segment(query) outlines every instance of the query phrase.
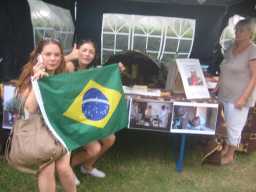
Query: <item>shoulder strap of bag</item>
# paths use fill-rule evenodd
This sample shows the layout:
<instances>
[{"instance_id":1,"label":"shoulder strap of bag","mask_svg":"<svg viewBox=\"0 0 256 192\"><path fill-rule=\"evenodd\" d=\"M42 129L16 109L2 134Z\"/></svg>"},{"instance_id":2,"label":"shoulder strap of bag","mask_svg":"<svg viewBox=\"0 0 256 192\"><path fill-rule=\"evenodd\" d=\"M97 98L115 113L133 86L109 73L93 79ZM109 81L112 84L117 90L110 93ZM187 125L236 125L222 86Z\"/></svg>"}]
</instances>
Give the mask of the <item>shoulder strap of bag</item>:
<instances>
[{"instance_id":1,"label":"shoulder strap of bag","mask_svg":"<svg viewBox=\"0 0 256 192\"><path fill-rule=\"evenodd\" d=\"M209 152L205 154L201 160L201 164L205 164L204 163L207 159L209 157L214 153L218 151L221 151L223 147L221 142L218 141L218 138L215 138L216 142L216 144Z\"/></svg>"},{"instance_id":2,"label":"shoulder strap of bag","mask_svg":"<svg viewBox=\"0 0 256 192\"><path fill-rule=\"evenodd\" d=\"M17 98L20 102L19 109L18 107L18 112L21 118L22 116L24 119L25 113L25 104L27 100L27 96L26 98L19 96L17 96Z\"/></svg>"}]
</instances>

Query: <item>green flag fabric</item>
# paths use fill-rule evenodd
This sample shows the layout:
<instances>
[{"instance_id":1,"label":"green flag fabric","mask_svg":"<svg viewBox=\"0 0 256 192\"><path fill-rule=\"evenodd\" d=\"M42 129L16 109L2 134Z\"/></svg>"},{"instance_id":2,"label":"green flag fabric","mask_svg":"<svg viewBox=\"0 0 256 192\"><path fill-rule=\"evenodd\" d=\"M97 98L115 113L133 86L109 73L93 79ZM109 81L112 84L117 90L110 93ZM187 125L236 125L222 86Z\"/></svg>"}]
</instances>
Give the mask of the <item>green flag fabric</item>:
<instances>
[{"instance_id":1,"label":"green flag fabric","mask_svg":"<svg viewBox=\"0 0 256 192\"><path fill-rule=\"evenodd\" d=\"M71 151L92 141L103 138L123 128L127 127L128 121L128 111L122 88L118 66L115 64L104 66L104 67L56 75L44 78L38 81L32 81L33 88L41 111L44 119L48 127L55 136L67 149Z\"/></svg>"}]
</instances>

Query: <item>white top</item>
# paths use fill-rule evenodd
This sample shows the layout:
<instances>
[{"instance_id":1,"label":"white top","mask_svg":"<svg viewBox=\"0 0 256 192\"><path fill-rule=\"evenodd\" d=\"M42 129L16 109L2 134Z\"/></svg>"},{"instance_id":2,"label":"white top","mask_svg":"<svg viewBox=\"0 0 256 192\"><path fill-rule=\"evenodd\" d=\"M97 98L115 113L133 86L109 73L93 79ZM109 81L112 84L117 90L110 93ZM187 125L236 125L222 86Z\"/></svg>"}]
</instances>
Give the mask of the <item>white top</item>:
<instances>
[{"instance_id":1,"label":"white top","mask_svg":"<svg viewBox=\"0 0 256 192\"><path fill-rule=\"evenodd\" d=\"M234 103L243 93L248 85L251 78L251 73L249 65L249 60L256 59L256 46L255 44L251 44L248 48L241 53L235 56L234 56L232 52L232 48L229 49L224 55L224 59L220 67L220 84L219 97L222 101ZM246 105L247 106L251 107L255 105L256 96L254 92L248 99Z\"/></svg>"}]
</instances>

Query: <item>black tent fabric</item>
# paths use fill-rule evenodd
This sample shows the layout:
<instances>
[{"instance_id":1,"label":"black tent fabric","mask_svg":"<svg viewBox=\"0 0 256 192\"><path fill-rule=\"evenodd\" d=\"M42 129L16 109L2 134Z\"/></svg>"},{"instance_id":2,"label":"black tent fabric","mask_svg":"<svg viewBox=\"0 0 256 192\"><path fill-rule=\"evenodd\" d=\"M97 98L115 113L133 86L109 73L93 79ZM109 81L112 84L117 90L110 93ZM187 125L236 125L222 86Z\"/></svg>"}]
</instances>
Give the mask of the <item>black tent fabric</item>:
<instances>
[{"instance_id":1,"label":"black tent fabric","mask_svg":"<svg viewBox=\"0 0 256 192\"><path fill-rule=\"evenodd\" d=\"M95 0L91 2L83 0L77 0L78 13L76 26L77 32L77 39L80 40L84 38L92 38L97 42L98 48L101 44L100 36L101 37L102 18L104 13L117 13L160 16L175 17L188 18L192 18L196 20L196 27L194 43L191 55L194 58L199 58L202 64L209 64L209 71L213 73L218 71L221 60L219 41L221 33L228 21L229 17L235 14L240 14L244 16L255 16L255 6L256 2L253 0L231 0L227 1L209 0L205 1L205 3L201 5L196 1L153 0L149 1L143 0L124 0L120 1L114 0L105 1Z\"/></svg>"},{"instance_id":2,"label":"black tent fabric","mask_svg":"<svg viewBox=\"0 0 256 192\"><path fill-rule=\"evenodd\" d=\"M33 41L32 24L30 16L30 12L28 2L25 0L21 0L17 1L13 0L6 1L0 1L0 25L3 27L0 27L0 81L8 81L12 79L16 79L18 76L22 67L26 62L30 52L33 48Z\"/></svg>"},{"instance_id":3,"label":"black tent fabric","mask_svg":"<svg viewBox=\"0 0 256 192\"><path fill-rule=\"evenodd\" d=\"M83 0L78 0L78 11L77 24L76 26L78 34L78 40L85 38L90 38L94 39L98 43L98 47L100 47L100 42L103 13L121 13L130 14L158 16L176 17L187 18L191 18L196 20L196 26L195 39L192 53L191 57L199 58L202 63L211 64L212 60L212 53L215 47L216 42L221 32L221 28L222 22L225 17L227 13L226 7L222 6L207 6L185 5L176 4L172 3L166 4L157 4L142 2L127 2L121 1L117 3L116 1L107 1L101 2L98 0L94 0L93 3L89 3Z\"/></svg>"},{"instance_id":4,"label":"black tent fabric","mask_svg":"<svg viewBox=\"0 0 256 192\"><path fill-rule=\"evenodd\" d=\"M176 17L189 18L195 18L197 23L196 34L191 57L195 57L200 59L201 63L205 63L210 65L211 71L216 71L219 65L220 57L216 54L220 53L218 44L220 35L222 30L227 23L229 17L235 14L240 14L244 16L256 16L256 4L255 0L207 0L203 1L199 0L109 0L105 1L97 0L65 0L61 1L55 0L45 0L43 1L70 9L73 14L74 6L77 1L77 8L76 35L75 37L78 41L84 38L90 38L95 39L100 49L102 20L103 13L120 13L146 15L152 15ZM27 0L9 0L0 2L0 81L8 81L17 78L20 72L21 68L26 62L30 52L33 48L33 32L29 6Z\"/></svg>"}]
</instances>

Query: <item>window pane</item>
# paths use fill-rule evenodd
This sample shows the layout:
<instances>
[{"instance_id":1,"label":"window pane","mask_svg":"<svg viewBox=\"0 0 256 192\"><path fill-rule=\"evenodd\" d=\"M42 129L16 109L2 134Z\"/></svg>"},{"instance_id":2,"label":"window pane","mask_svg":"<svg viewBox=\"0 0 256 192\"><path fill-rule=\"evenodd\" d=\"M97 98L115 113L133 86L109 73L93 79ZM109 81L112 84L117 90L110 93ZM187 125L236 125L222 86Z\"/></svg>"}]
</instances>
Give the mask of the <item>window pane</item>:
<instances>
[{"instance_id":1,"label":"window pane","mask_svg":"<svg viewBox=\"0 0 256 192\"><path fill-rule=\"evenodd\" d=\"M115 49L114 48L114 35L110 34L104 34L103 37L103 48Z\"/></svg>"},{"instance_id":2,"label":"window pane","mask_svg":"<svg viewBox=\"0 0 256 192\"><path fill-rule=\"evenodd\" d=\"M45 31L41 30L34 29L35 37L34 42L35 40L35 45L37 45L37 44L40 40L44 38L44 32Z\"/></svg>"},{"instance_id":3,"label":"window pane","mask_svg":"<svg viewBox=\"0 0 256 192\"><path fill-rule=\"evenodd\" d=\"M103 31L106 32L112 32L112 30L110 26L111 26L109 22L107 22L103 27Z\"/></svg>"},{"instance_id":4,"label":"window pane","mask_svg":"<svg viewBox=\"0 0 256 192\"><path fill-rule=\"evenodd\" d=\"M161 31L162 33L161 28L155 28L154 31L152 31L151 35L156 35L161 36Z\"/></svg>"},{"instance_id":5,"label":"window pane","mask_svg":"<svg viewBox=\"0 0 256 192\"><path fill-rule=\"evenodd\" d=\"M122 35L117 35L116 40L116 47L117 49L126 50L128 49L128 36Z\"/></svg>"},{"instance_id":6,"label":"window pane","mask_svg":"<svg viewBox=\"0 0 256 192\"><path fill-rule=\"evenodd\" d=\"M146 46L146 37L134 37L134 48L135 50L139 50L143 52L145 52Z\"/></svg>"},{"instance_id":7,"label":"window pane","mask_svg":"<svg viewBox=\"0 0 256 192\"><path fill-rule=\"evenodd\" d=\"M191 28L187 30L184 34L183 38L192 38L193 36L193 32L192 28Z\"/></svg>"},{"instance_id":8,"label":"window pane","mask_svg":"<svg viewBox=\"0 0 256 192\"><path fill-rule=\"evenodd\" d=\"M45 30L45 34L44 38L53 38L54 36L54 31L52 30ZM60 38L59 40L62 42Z\"/></svg>"},{"instance_id":9,"label":"window pane","mask_svg":"<svg viewBox=\"0 0 256 192\"><path fill-rule=\"evenodd\" d=\"M103 51L103 59L102 63L106 63L109 58L109 57L113 55L113 52L111 51Z\"/></svg>"},{"instance_id":10,"label":"window pane","mask_svg":"<svg viewBox=\"0 0 256 192\"><path fill-rule=\"evenodd\" d=\"M145 32L143 31L146 30L142 27L135 26L134 31L135 34L145 34ZM144 29L144 30L143 30L143 29Z\"/></svg>"},{"instance_id":11,"label":"window pane","mask_svg":"<svg viewBox=\"0 0 256 192\"><path fill-rule=\"evenodd\" d=\"M167 36L176 37L176 33L174 31L172 27L168 26L167 31Z\"/></svg>"},{"instance_id":12,"label":"window pane","mask_svg":"<svg viewBox=\"0 0 256 192\"><path fill-rule=\"evenodd\" d=\"M189 22L185 20L180 20L181 30L181 34L182 34L186 31L191 27L190 22Z\"/></svg>"},{"instance_id":13,"label":"window pane","mask_svg":"<svg viewBox=\"0 0 256 192\"><path fill-rule=\"evenodd\" d=\"M191 44L191 40L180 40L180 42L178 52L189 52Z\"/></svg>"},{"instance_id":14,"label":"window pane","mask_svg":"<svg viewBox=\"0 0 256 192\"><path fill-rule=\"evenodd\" d=\"M159 38L150 37L148 41L148 48L146 49L150 50L154 50L158 51L160 48L160 43L161 39Z\"/></svg>"},{"instance_id":15,"label":"window pane","mask_svg":"<svg viewBox=\"0 0 256 192\"><path fill-rule=\"evenodd\" d=\"M180 20L175 20L174 22L174 26L173 27L174 31L178 34L180 34L180 27L181 23L180 25Z\"/></svg>"},{"instance_id":16,"label":"window pane","mask_svg":"<svg viewBox=\"0 0 256 192\"><path fill-rule=\"evenodd\" d=\"M175 55L173 54L165 54L162 59L161 61L164 63L173 63L175 58Z\"/></svg>"},{"instance_id":17,"label":"window pane","mask_svg":"<svg viewBox=\"0 0 256 192\"><path fill-rule=\"evenodd\" d=\"M129 33L129 26L125 25L124 25L120 27L119 28L118 32L127 33Z\"/></svg>"},{"instance_id":18,"label":"window pane","mask_svg":"<svg viewBox=\"0 0 256 192\"><path fill-rule=\"evenodd\" d=\"M165 51L172 52L176 52L177 47L178 43L178 40L176 39L167 39L166 42Z\"/></svg>"}]
</instances>

